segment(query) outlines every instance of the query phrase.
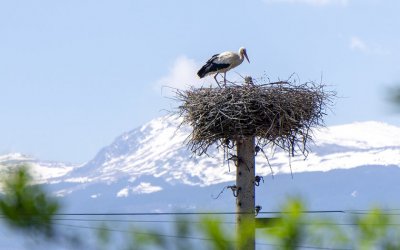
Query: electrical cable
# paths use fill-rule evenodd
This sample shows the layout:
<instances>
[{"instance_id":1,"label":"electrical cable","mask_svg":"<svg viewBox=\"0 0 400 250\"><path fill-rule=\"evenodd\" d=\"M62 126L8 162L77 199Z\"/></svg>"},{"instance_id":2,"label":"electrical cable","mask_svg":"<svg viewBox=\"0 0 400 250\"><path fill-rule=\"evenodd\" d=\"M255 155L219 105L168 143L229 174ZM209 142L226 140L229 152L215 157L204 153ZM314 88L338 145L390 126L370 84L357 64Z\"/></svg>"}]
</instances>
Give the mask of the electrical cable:
<instances>
[{"instance_id":1,"label":"electrical cable","mask_svg":"<svg viewBox=\"0 0 400 250\"><path fill-rule=\"evenodd\" d=\"M50 224L61 226L83 229L100 230L104 230L113 232L134 233L132 234L147 235L161 237L173 238L186 239L195 240L208 241L212 241L215 239L199 237L194 236L172 235L153 233L138 232L126 230L113 229L96 227L88 226L81 226L68 224L56 223L52 223ZM311 249L332 250L351 250L353 249L347 248L328 248L326 247L308 246L299 245L295 247L302 248ZM281 245L262 242L255 242L256 245L273 246L281 246ZM235 241L226 241L228 242L235 243Z\"/></svg>"},{"instance_id":2,"label":"electrical cable","mask_svg":"<svg viewBox=\"0 0 400 250\"><path fill-rule=\"evenodd\" d=\"M200 221L189 221L183 220L185 221L173 220L133 220L125 219L127 220L119 219L85 219L67 218L54 218L51 220L58 221L72 221L91 222L118 222L137 223L194 223L198 224L203 222ZM219 221L220 223L225 224L236 224L236 222L229 222Z\"/></svg>"},{"instance_id":3,"label":"electrical cable","mask_svg":"<svg viewBox=\"0 0 400 250\"><path fill-rule=\"evenodd\" d=\"M227 215L248 214L252 214L250 213L228 212L134 212L130 213L55 213L54 216L155 216L176 215ZM317 210L313 211L311 210L309 211L300 211L300 213L307 214L333 213L347 213L346 210ZM277 211L263 212L260 211L259 214L285 214L290 212L281 212Z\"/></svg>"},{"instance_id":4,"label":"electrical cable","mask_svg":"<svg viewBox=\"0 0 400 250\"><path fill-rule=\"evenodd\" d=\"M156 216L179 215L227 215L248 214L252 214L250 213L226 212L130 212L132 213L125 212L93 213L87 213L82 212L78 213L56 213L51 215L58 216ZM334 214L332 213L341 214L369 214L373 210L361 209L356 210L308 210L298 212L304 214ZM400 213L387 213L393 211L400 211L400 209L379 209L381 215L400 215ZM257 214L287 214L291 212L277 211L261 211Z\"/></svg>"}]
</instances>

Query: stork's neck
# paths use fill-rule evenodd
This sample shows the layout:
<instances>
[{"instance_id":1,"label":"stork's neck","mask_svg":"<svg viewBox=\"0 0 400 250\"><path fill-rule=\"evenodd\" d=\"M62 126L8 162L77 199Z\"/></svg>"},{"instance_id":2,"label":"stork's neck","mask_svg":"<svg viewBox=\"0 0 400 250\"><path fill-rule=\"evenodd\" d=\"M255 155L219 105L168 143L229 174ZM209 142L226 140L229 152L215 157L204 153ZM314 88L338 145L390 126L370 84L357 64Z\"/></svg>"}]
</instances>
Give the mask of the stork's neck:
<instances>
[{"instance_id":1,"label":"stork's neck","mask_svg":"<svg viewBox=\"0 0 400 250\"><path fill-rule=\"evenodd\" d=\"M238 54L241 62L243 62L244 58L244 54L242 53L241 49L239 49Z\"/></svg>"},{"instance_id":2,"label":"stork's neck","mask_svg":"<svg viewBox=\"0 0 400 250\"><path fill-rule=\"evenodd\" d=\"M243 53L239 53L239 57L241 64L244 60L244 56Z\"/></svg>"}]
</instances>

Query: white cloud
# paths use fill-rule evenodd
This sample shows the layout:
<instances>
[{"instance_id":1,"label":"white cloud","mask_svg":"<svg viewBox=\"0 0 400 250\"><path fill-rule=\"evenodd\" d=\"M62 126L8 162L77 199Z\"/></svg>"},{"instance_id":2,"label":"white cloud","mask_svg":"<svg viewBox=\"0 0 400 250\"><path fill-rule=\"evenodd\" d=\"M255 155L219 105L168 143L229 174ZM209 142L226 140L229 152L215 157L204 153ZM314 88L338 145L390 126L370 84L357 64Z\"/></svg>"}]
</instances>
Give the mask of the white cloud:
<instances>
[{"instance_id":1,"label":"white cloud","mask_svg":"<svg viewBox=\"0 0 400 250\"><path fill-rule=\"evenodd\" d=\"M216 85L215 81L212 76L208 76L202 79L197 76L197 71L200 69L201 65L194 60L187 57L183 55L178 57L173 63L168 72L168 74L160 78L154 85L154 89L161 92L163 96L175 96L175 89L187 89L191 86L198 87L203 86L207 86L207 87L211 85L215 87ZM233 70L228 73L228 80L235 82L236 81L243 81L242 77L234 70ZM217 78L222 82L222 77L221 75Z\"/></svg>"},{"instance_id":2,"label":"white cloud","mask_svg":"<svg viewBox=\"0 0 400 250\"><path fill-rule=\"evenodd\" d=\"M174 93L174 89L185 89L191 86L200 84L201 80L198 78L197 73L199 67L196 62L192 59L190 59L185 56L179 56L174 62L167 75L158 80L155 85L155 89L158 91L162 90L162 94L165 96L170 96Z\"/></svg>"},{"instance_id":3,"label":"white cloud","mask_svg":"<svg viewBox=\"0 0 400 250\"><path fill-rule=\"evenodd\" d=\"M317 6L323 6L333 4L345 6L348 4L349 0L264 0L264 2L269 3L284 3L301 4L305 4Z\"/></svg>"},{"instance_id":4,"label":"white cloud","mask_svg":"<svg viewBox=\"0 0 400 250\"><path fill-rule=\"evenodd\" d=\"M391 52L386 49L382 48L382 46L375 44L368 43L359 37L355 36L353 36L350 38L349 45L350 49L352 50L361 52L365 54L382 55L386 55L391 54L389 53Z\"/></svg>"}]
</instances>

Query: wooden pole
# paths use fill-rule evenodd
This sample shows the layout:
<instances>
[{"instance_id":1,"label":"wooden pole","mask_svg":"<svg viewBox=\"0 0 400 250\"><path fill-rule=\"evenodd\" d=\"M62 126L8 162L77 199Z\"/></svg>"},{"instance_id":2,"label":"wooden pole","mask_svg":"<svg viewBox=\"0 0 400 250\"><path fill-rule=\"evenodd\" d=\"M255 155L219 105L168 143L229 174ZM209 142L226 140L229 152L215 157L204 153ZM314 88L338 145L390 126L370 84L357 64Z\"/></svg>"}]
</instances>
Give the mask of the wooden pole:
<instances>
[{"instance_id":1,"label":"wooden pole","mask_svg":"<svg viewBox=\"0 0 400 250\"><path fill-rule=\"evenodd\" d=\"M236 231L237 229L238 250L255 250L255 181L255 138L251 136L249 137L241 137L237 139L237 154L238 158L236 179L237 193L236 206L237 204L237 214L236 218L237 226Z\"/></svg>"}]
</instances>

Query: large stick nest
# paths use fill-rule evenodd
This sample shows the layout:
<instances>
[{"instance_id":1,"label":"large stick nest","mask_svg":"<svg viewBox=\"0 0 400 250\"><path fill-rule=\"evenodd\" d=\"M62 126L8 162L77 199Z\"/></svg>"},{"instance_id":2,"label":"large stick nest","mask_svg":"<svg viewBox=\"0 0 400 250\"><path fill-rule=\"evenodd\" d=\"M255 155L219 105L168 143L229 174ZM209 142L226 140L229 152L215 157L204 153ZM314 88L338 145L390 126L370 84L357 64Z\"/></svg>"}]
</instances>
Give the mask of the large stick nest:
<instances>
[{"instance_id":1,"label":"large stick nest","mask_svg":"<svg viewBox=\"0 0 400 250\"><path fill-rule=\"evenodd\" d=\"M214 144L230 148L230 144L243 136L255 136L257 140L257 145L263 147L270 144L277 146L294 155L299 149L305 157L308 153L308 142L312 140L311 128L323 125L323 119L326 114L326 109L331 103L331 98L335 93L324 91L323 85L310 82L298 85L285 81L258 85L249 84L233 85L222 88L203 87L176 91L177 97L182 103L178 110L183 119L183 123L191 126L193 130L188 139L188 146L192 152L198 155L207 154L208 147Z\"/></svg>"}]
</instances>

